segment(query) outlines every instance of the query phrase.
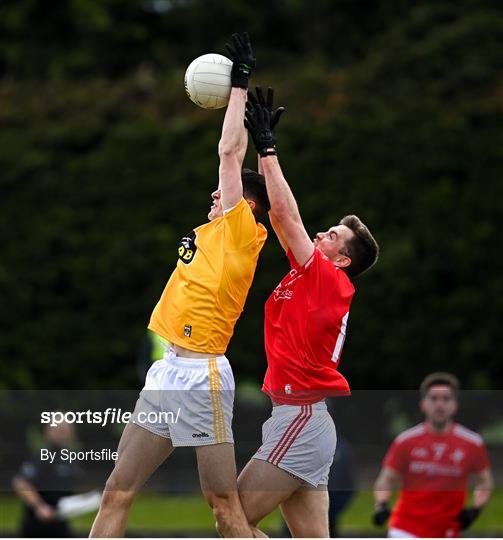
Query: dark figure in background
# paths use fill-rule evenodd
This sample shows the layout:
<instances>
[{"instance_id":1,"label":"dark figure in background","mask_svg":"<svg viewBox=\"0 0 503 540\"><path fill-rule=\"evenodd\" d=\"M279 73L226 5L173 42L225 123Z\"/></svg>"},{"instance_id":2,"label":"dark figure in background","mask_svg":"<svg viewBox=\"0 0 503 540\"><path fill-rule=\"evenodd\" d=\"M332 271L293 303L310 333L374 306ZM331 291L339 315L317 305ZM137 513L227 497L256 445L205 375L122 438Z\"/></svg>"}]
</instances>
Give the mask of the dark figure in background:
<instances>
[{"instance_id":1,"label":"dark figure in background","mask_svg":"<svg viewBox=\"0 0 503 540\"><path fill-rule=\"evenodd\" d=\"M347 441L342 437L338 437L336 452L330 470L328 483L329 501L329 529L331 538L339 537L339 533L338 518L349 505L355 494L355 487L353 467L351 455L351 449Z\"/></svg>"},{"instance_id":2,"label":"dark figure in background","mask_svg":"<svg viewBox=\"0 0 503 540\"><path fill-rule=\"evenodd\" d=\"M72 446L75 436L73 425L63 423L53 427L47 426L44 433L46 449L58 452L53 462L41 460L40 452L23 462L17 475L13 478L12 485L15 492L23 501L23 512L21 526L19 533L20 537L72 537L73 533L67 521L57 517L56 508L58 501L63 497L74 494L75 483L81 474L81 469L76 465L61 460L60 449Z\"/></svg>"}]
</instances>

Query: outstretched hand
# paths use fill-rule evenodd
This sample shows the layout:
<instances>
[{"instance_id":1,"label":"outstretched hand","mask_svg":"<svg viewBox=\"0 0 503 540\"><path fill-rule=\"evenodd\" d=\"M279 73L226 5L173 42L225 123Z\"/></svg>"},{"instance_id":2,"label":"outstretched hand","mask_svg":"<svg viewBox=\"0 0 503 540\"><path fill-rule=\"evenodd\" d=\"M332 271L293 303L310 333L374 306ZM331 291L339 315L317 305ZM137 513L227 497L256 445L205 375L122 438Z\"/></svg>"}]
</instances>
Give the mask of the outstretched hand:
<instances>
[{"instance_id":1,"label":"outstretched hand","mask_svg":"<svg viewBox=\"0 0 503 540\"><path fill-rule=\"evenodd\" d=\"M251 92L248 93L248 100L246 104L245 118L244 123L250 134L254 143L257 152L263 157L270 155L276 155L276 136L274 130L281 116L286 109L283 107L278 107L275 111L273 108L273 102L274 94L272 88L268 88L265 99L261 87L256 87L256 96Z\"/></svg>"},{"instance_id":2,"label":"outstretched hand","mask_svg":"<svg viewBox=\"0 0 503 540\"><path fill-rule=\"evenodd\" d=\"M232 59L233 63L231 74L231 83L232 87L237 87L247 89L252 70L256 67L256 60L253 53L249 36L247 32L237 33L232 34L232 45L227 43L225 45Z\"/></svg>"},{"instance_id":3,"label":"outstretched hand","mask_svg":"<svg viewBox=\"0 0 503 540\"><path fill-rule=\"evenodd\" d=\"M267 96L265 99L263 93L261 86L257 86L256 89L257 101L263 108L267 108L271 115L270 126L273 131L285 109L284 107L278 107L275 111L273 110L274 92L273 88L268 87L267 92ZM252 93L248 95L251 96L251 99L255 99Z\"/></svg>"}]
</instances>

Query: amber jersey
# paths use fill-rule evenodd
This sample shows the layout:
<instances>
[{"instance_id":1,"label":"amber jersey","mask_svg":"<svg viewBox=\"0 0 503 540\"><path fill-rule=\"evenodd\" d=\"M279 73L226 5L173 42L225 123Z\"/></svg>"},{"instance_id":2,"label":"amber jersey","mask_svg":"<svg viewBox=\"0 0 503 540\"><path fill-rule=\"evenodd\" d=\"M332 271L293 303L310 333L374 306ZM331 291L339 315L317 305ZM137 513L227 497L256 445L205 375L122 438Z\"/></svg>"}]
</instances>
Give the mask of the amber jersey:
<instances>
[{"instance_id":1,"label":"amber jersey","mask_svg":"<svg viewBox=\"0 0 503 540\"><path fill-rule=\"evenodd\" d=\"M148 328L173 343L193 351L218 355L224 354L234 330L235 324L243 309L253 278L259 254L266 240L267 232L264 226L256 222L248 203L242 198L238 204L222 216L198 227L180 241L178 248L179 260L154 310Z\"/></svg>"}]
</instances>

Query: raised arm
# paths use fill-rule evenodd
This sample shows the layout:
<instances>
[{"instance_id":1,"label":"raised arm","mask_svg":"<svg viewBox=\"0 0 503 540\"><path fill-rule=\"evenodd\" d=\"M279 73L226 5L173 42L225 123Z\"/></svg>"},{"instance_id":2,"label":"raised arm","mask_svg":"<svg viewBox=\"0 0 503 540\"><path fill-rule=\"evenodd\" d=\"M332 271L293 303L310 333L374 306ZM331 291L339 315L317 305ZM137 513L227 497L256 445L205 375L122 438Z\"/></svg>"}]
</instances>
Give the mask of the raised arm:
<instances>
[{"instance_id":1,"label":"raised arm","mask_svg":"<svg viewBox=\"0 0 503 540\"><path fill-rule=\"evenodd\" d=\"M221 137L218 148L220 160L219 175L219 188L221 192L222 205L224 210L228 209L236 205L242 197L243 193L241 178L241 170L247 147L247 134L243 124L249 76L255 64L248 33L239 34L235 33L232 37L233 45L225 44L233 61L231 76L231 93L223 124Z\"/></svg>"},{"instance_id":2,"label":"raised arm","mask_svg":"<svg viewBox=\"0 0 503 540\"><path fill-rule=\"evenodd\" d=\"M296 261L301 265L308 261L314 250L314 246L306 231L301 218L295 198L283 174L276 155L276 138L274 129L284 109L280 107L274 112L272 106L273 96L272 89L268 90L267 99L264 99L261 89L257 87L257 98L250 93L247 105L245 125L249 130L260 158L260 168L265 176L268 195L271 206L270 216L272 224L282 245L291 249Z\"/></svg>"},{"instance_id":3,"label":"raised arm","mask_svg":"<svg viewBox=\"0 0 503 540\"><path fill-rule=\"evenodd\" d=\"M269 216L270 222L275 233L281 246L285 252L288 251L289 247L285 239L285 237L280 224L275 218L273 213L269 212Z\"/></svg>"},{"instance_id":4,"label":"raised arm","mask_svg":"<svg viewBox=\"0 0 503 540\"><path fill-rule=\"evenodd\" d=\"M282 248L286 251L288 250L288 246L286 241L280 224L275 218L273 213L269 212L269 216L270 222L275 233ZM262 175L264 174L261 163L261 157L258 153L258 164L257 169L258 173Z\"/></svg>"},{"instance_id":5,"label":"raised arm","mask_svg":"<svg viewBox=\"0 0 503 540\"><path fill-rule=\"evenodd\" d=\"M220 160L219 173L219 188L221 192L222 205L224 210L231 208L237 204L243 195L243 191L241 177L241 171L243 162L247 147L247 134L243 125L243 121L246 99L246 90L239 88L232 88L229 103L226 112L223 125L221 138L218 147L218 151Z\"/></svg>"},{"instance_id":6,"label":"raised arm","mask_svg":"<svg viewBox=\"0 0 503 540\"><path fill-rule=\"evenodd\" d=\"M283 241L292 252L298 264L303 265L313 256L314 246L306 231L301 218L296 201L290 188L283 175L277 156L272 155L261 158L263 174L265 176L268 195L271 206L271 223L279 229L278 237L282 236Z\"/></svg>"}]
</instances>

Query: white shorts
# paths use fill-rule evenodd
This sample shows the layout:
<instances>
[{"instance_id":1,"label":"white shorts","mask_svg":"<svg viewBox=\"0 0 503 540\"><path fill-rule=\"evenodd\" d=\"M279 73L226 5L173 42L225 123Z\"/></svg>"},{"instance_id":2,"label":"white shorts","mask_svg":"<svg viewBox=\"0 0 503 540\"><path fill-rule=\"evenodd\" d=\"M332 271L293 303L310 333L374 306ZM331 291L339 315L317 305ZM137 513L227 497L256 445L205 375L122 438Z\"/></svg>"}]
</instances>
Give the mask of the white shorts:
<instances>
[{"instance_id":1,"label":"white shorts","mask_svg":"<svg viewBox=\"0 0 503 540\"><path fill-rule=\"evenodd\" d=\"M171 349L166 351L163 358L153 363L147 374L145 385L141 392L130 421L160 436L171 439L173 446L198 446L224 443L233 443L232 424L235 384L231 366L225 356L220 356L203 359L179 357Z\"/></svg>"},{"instance_id":2,"label":"white shorts","mask_svg":"<svg viewBox=\"0 0 503 540\"><path fill-rule=\"evenodd\" d=\"M272 415L262 426L262 445L252 458L269 462L315 487L327 484L330 468L335 453L337 440L335 426L324 401L308 405L297 406L285 405L273 406Z\"/></svg>"},{"instance_id":3,"label":"white shorts","mask_svg":"<svg viewBox=\"0 0 503 540\"><path fill-rule=\"evenodd\" d=\"M417 538L416 536L401 529L390 527L387 536L390 538Z\"/></svg>"}]
</instances>

